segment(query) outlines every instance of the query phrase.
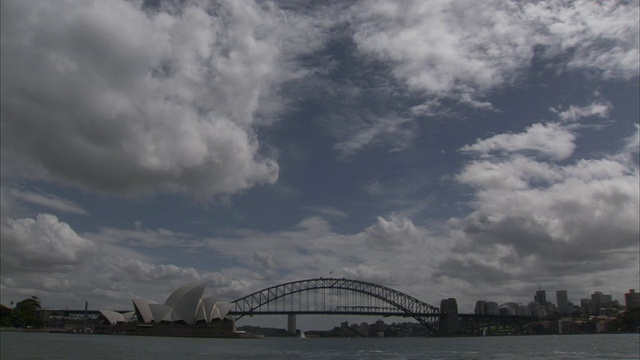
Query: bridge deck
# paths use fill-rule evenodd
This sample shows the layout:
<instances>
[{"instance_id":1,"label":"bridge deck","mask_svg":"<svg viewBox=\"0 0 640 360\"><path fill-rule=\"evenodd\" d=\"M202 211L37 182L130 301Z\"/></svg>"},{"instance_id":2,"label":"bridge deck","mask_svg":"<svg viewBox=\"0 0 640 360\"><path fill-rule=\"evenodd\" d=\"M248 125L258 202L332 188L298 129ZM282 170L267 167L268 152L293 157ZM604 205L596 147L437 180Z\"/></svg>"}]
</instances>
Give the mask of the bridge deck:
<instances>
[{"instance_id":1,"label":"bridge deck","mask_svg":"<svg viewBox=\"0 0 640 360\"><path fill-rule=\"evenodd\" d=\"M264 315L282 315L286 314L311 315L370 315L374 316L377 315L387 317L395 316L400 317L413 317L417 316L428 317L439 317L441 313L411 313L387 311L347 311L339 310L335 311L319 310L258 310L250 312L231 311L227 314L234 316L245 315L243 316Z\"/></svg>"}]
</instances>

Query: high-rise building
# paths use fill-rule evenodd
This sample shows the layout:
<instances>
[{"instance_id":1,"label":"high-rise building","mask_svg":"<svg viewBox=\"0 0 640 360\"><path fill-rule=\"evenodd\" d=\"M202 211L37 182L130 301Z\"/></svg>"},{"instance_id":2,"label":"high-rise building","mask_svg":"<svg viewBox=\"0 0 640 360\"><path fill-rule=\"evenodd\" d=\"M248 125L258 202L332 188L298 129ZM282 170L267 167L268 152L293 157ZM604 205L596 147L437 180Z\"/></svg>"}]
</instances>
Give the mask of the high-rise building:
<instances>
[{"instance_id":1,"label":"high-rise building","mask_svg":"<svg viewBox=\"0 0 640 360\"><path fill-rule=\"evenodd\" d=\"M475 314L488 315L499 315L500 311L497 302L489 302L482 300L476 302L476 304L474 312Z\"/></svg>"},{"instance_id":2,"label":"high-rise building","mask_svg":"<svg viewBox=\"0 0 640 360\"><path fill-rule=\"evenodd\" d=\"M556 292L556 296L558 311L563 312L567 312L568 310L568 292L565 290L559 290L557 291Z\"/></svg>"},{"instance_id":3,"label":"high-rise building","mask_svg":"<svg viewBox=\"0 0 640 360\"><path fill-rule=\"evenodd\" d=\"M497 302L487 302L485 306L485 314L490 315L499 315L499 306Z\"/></svg>"},{"instance_id":4,"label":"high-rise building","mask_svg":"<svg viewBox=\"0 0 640 360\"><path fill-rule=\"evenodd\" d=\"M591 304L592 306L591 313L595 315L600 315L602 308L610 306L613 301L612 295L608 294L604 294L599 291L595 291L591 296Z\"/></svg>"},{"instance_id":5,"label":"high-rise building","mask_svg":"<svg viewBox=\"0 0 640 360\"><path fill-rule=\"evenodd\" d=\"M541 305L546 305L547 303L546 296L546 292L547 291L539 289L541 290L536 291L536 294L533 301Z\"/></svg>"},{"instance_id":6,"label":"high-rise building","mask_svg":"<svg viewBox=\"0 0 640 360\"><path fill-rule=\"evenodd\" d=\"M636 308L640 307L640 293L636 293L634 289L630 289L628 293L625 293L625 305L626 309L629 309Z\"/></svg>"}]
</instances>

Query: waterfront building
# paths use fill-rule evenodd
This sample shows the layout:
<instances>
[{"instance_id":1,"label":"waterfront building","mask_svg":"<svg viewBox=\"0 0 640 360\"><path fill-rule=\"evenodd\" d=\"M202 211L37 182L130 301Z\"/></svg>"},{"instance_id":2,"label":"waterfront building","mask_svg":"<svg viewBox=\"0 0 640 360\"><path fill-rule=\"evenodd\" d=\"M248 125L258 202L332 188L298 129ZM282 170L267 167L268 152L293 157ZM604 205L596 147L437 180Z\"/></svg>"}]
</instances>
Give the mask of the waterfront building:
<instances>
[{"instance_id":1,"label":"waterfront building","mask_svg":"<svg viewBox=\"0 0 640 360\"><path fill-rule=\"evenodd\" d=\"M205 284L195 282L184 285L176 290L161 304L151 300L137 298L133 300L134 312L122 313L104 309L99 311L114 329L101 329L106 333L117 331L125 331L129 334L138 335L184 336L205 337L227 337L236 336L232 319L226 318L233 305L228 302L218 302L215 296L203 296Z\"/></svg>"},{"instance_id":2,"label":"waterfront building","mask_svg":"<svg viewBox=\"0 0 640 360\"><path fill-rule=\"evenodd\" d=\"M194 324L198 322L204 322L209 323L217 319L224 319L229 311L231 310L232 304L227 302L217 302L214 296L202 297L206 285L195 282L185 285L174 291L166 300L163 304L159 304L153 301L139 298L133 299L135 313L139 322L146 323L159 323L163 322L172 323ZM100 310L104 314L110 312L107 310Z\"/></svg>"},{"instance_id":3,"label":"waterfront building","mask_svg":"<svg viewBox=\"0 0 640 360\"><path fill-rule=\"evenodd\" d=\"M634 289L630 289L628 293L625 293L625 305L626 309L629 309L636 308L640 307L640 293L636 293Z\"/></svg>"}]
</instances>

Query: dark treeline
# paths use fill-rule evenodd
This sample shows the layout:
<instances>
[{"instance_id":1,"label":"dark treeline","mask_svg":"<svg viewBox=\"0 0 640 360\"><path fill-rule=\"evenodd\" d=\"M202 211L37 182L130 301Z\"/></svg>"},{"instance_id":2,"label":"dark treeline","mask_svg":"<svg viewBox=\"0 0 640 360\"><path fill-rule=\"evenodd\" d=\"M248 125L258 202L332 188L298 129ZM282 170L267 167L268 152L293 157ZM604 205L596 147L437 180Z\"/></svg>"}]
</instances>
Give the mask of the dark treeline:
<instances>
[{"instance_id":1,"label":"dark treeline","mask_svg":"<svg viewBox=\"0 0 640 360\"><path fill-rule=\"evenodd\" d=\"M41 303L38 297L32 295L32 297L16 303L14 308L8 307L3 304L0 304L0 326L5 327L34 328L40 328L44 325L41 313L42 308Z\"/></svg>"}]
</instances>

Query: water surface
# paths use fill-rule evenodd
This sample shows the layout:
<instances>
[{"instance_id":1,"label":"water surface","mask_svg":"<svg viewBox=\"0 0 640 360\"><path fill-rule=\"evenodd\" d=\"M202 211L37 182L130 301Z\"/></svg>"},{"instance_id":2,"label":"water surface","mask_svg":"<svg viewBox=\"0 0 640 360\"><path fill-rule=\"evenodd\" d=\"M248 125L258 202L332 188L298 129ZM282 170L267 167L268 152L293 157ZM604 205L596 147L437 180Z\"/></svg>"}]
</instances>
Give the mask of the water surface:
<instances>
[{"instance_id":1,"label":"water surface","mask_svg":"<svg viewBox=\"0 0 640 360\"><path fill-rule=\"evenodd\" d=\"M576 335L491 337L441 338L319 338L313 339L279 338L251 339L210 339L100 335L0 332L0 356L1 360L22 359L88 359L92 360L131 359L351 359L639 359L640 334Z\"/></svg>"}]
</instances>

